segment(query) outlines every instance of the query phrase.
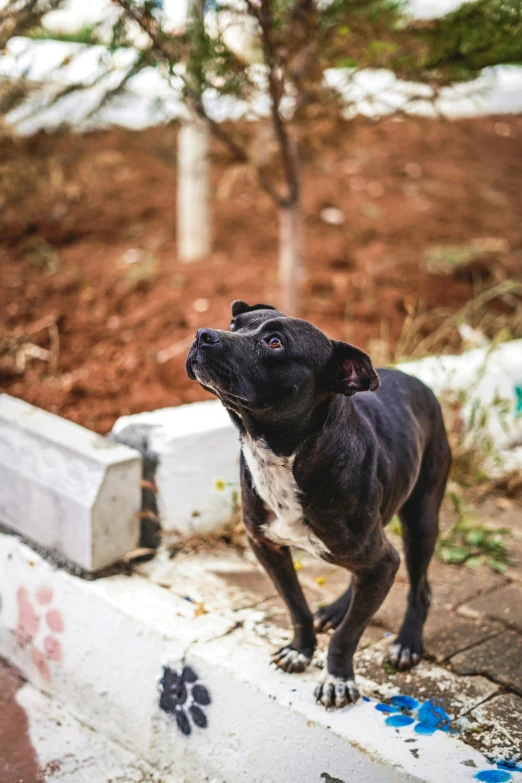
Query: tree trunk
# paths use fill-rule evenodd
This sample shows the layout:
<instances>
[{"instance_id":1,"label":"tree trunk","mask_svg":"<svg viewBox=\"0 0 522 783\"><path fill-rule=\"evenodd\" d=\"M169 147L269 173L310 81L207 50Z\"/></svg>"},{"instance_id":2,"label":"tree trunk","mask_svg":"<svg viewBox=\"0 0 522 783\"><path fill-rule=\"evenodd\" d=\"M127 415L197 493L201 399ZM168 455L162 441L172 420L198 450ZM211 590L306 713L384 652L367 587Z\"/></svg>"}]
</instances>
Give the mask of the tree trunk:
<instances>
[{"instance_id":1,"label":"tree trunk","mask_svg":"<svg viewBox=\"0 0 522 783\"><path fill-rule=\"evenodd\" d=\"M180 127L178 142L178 178L177 221L178 255L181 262L188 263L207 257L211 251L211 215L209 185L209 132L206 123L193 116Z\"/></svg>"},{"instance_id":2,"label":"tree trunk","mask_svg":"<svg viewBox=\"0 0 522 783\"><path fill-rule=\"evenodd\" d=\"M296 316L300 313L300 295L302 252L302 215L300 202L297 200L289 206L280 207L279 212L280 229L279 236L279 270L280 304L281 310L289 315Z\"/></svg>"}]
</instances>

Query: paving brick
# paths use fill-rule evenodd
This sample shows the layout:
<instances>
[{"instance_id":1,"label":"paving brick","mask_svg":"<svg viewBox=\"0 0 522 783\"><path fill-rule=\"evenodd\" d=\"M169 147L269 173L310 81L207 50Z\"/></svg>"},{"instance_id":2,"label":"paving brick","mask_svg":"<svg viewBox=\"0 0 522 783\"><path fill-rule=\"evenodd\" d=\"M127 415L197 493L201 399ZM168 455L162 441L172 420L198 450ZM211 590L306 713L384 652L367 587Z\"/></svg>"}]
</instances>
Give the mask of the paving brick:
<instances>
[{"instance_id":1,"label":"paving brick","mask_svg":"<svg viewBox=\"0 0 522 783\"><path fill-rule=\"evenodd\" d=\"M461 565L449 565L440 561L438 557L434 557L430 565L429 578L432 590L432 606L448 609L452 609L476 597L506 584L506 578L494 572L488 567L483 565L475 569L470 569Z\"/></svg>"},{"instance_id":2,"label":"paving brick","mask_svg":"<svg viewBox=\"0 0 522 783\"><path fill-rule=\"evenodd\" d=\"M470 647L503 631L503 626L493 621L482 621L460 616L454 613L449 614L446 610L436 609L431 610L426 623L424 634L424 644L427 654L439 662L446 660L460 651Z\"/></svg>"},{"instance_id":3,"label":"paving brick","mask_svg":"<svg viewBox=\"0 0 522 783\"><path fill-rule=\"evenodd\" d=\"M396 580L384 602L374 616L373 622L381 626L388 631L397 634L405 614L407 598L409 587L408 583Z\"/></svg>"},{"instance_id":4,"label":"paving brick","mask_svg":"<svg viewBox=\"0 0 522 783\"><path fill-rule=\"evenodd\" d=\"M522 636L514 631L506 631L501 634L454 656L450 662L453 669L457 672L468 675L473 674L485 675L495 681L504 685L522 695Z\"/></svg>"},{"instance_id":5,"label":"paving brick","mask_svg":"<svg viewBox=\"0 0 522 783\"><path fill-rule=\"evenodd\" d=\"M497 692L499 687L480 676L463 678L448 670L427 661L423 661L409 672L395 672L385 665L387 643L381 643L367 648L356 654L355 661L355 675L366 680L364 687L372 689L379 697L388 697L398 693L414 697L420 701L431 699L440 704L451 718L457 718Z\"/></svg>"},{"instance_id":6,"label":"paving brick","mask_svg":"<svg viewBox=\"0 0 522 783\"><path fill-rule=\"evenodd\" d=\"M486 617L495 619L522 632L522 587L519 583L508 585L484 595L478 597L460 608L461 612L471 616Z\"/></svg>"},{"instance_id":7,"label":"paving brick","mask_svg":"<svg viewBox=\"0 0 522 783\"><path fill-rule=\"evenodd\" d=\"M470 720L479 724L482 729L479 738L482 750L496 759L512 759L517 753L522 754L522 698L512 693L503 693L489 700L475 708L469 715Z\"/></svg>"}]
</instances>

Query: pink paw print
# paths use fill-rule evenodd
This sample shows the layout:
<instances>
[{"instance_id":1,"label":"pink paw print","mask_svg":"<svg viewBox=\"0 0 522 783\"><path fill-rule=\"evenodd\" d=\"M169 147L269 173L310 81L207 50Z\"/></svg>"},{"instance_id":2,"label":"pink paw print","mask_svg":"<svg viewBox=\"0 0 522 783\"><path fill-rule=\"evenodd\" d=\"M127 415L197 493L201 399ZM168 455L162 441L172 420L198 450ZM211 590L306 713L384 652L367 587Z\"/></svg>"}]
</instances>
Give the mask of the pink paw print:
<instances>
[{"instance_id":1,"label":"pink paw print","mask_svg":"<svg viewBox=\"0 0 522 783\"><path fill-rule=\"evenodd\" d=\"M15 633L20 646L30 646L32 659L40 674L47 683L51 681L50 660L58 663L62 660L62 649L60 641L55 635L64 631L64 625L62 613L58 610L49 607L53 598L53 593L50 587L42 586L36 592L33 603L26 588L20 586L17 592L18 614L18 619Z\"/></svg>"}]
</instances>

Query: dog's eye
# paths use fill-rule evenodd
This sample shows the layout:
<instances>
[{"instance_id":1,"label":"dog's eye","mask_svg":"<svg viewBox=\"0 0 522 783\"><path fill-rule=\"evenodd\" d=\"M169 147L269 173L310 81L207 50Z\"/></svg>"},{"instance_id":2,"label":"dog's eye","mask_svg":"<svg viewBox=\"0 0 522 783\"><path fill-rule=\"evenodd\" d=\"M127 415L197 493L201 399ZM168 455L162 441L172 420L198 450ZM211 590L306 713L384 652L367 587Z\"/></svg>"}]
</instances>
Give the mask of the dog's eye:
<instances>
[{"instance_id":1,"label":"dog's eye","mask_svg":"<svg viewBox=\"0 0 522 783\"><path fill-rule=\"evenodd\" d=\"M236 323L234 318L231 322L229 327L230 331L234 331L236 327Z\"/></svg>"},{"instance_id":2,"label":"dog's eye","mask_svg":"<svg viewBox=\"0 0 522 783\"><path fill-rule=\"evenodd\" d=\"M282 344L280 340L277 336L273 335L267 341L268 346L272 349L277 350L282 349Z\"/></svg>"}]
</instances>

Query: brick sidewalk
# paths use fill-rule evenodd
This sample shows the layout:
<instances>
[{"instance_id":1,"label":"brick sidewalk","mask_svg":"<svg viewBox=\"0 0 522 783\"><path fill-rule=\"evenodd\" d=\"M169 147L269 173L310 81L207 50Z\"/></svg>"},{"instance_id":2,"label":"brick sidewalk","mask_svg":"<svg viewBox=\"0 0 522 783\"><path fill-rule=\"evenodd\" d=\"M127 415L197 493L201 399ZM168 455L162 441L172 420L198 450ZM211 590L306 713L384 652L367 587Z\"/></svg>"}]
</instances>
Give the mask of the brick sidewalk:
<instances>
[{"instance_id":1,"label":"brick sidewalk","mask_svg":"<svg viewBox=\"0 0 522 783\"><path fill-rule=\"evenodd\" d=\"M357 671L380 684L395 684L403 694L431 697L437 681L445 683L442 689L451 692L455 708L447 710L460 720L463 738L493 758L521 759L522 755L522 510L515 505L487 501L482 507L473 509L473 517L480 525L511 528L511 534L506 541L510 556L516 562L501 576L484 565L474 569L442 563L437 557L432 560L429 575L432 592L432 604L425 631L425 645L428 662L409 673L388 674L382 666L382 650L373 652L371 647L358 653L359 663ZM394 586L363 637L363 642L373 643L384 633L397 634L405 611L408 582L405 566L402 561ZM347 582L346 574L336 572L326 579L320 603L326 603L345 589ZM317 582L312 586L310 577L305 576L305 580L312 589L311 604L317 604ZM391 535L396 549L402 549L400 537Z\"/></svg>"}]
</instances>

